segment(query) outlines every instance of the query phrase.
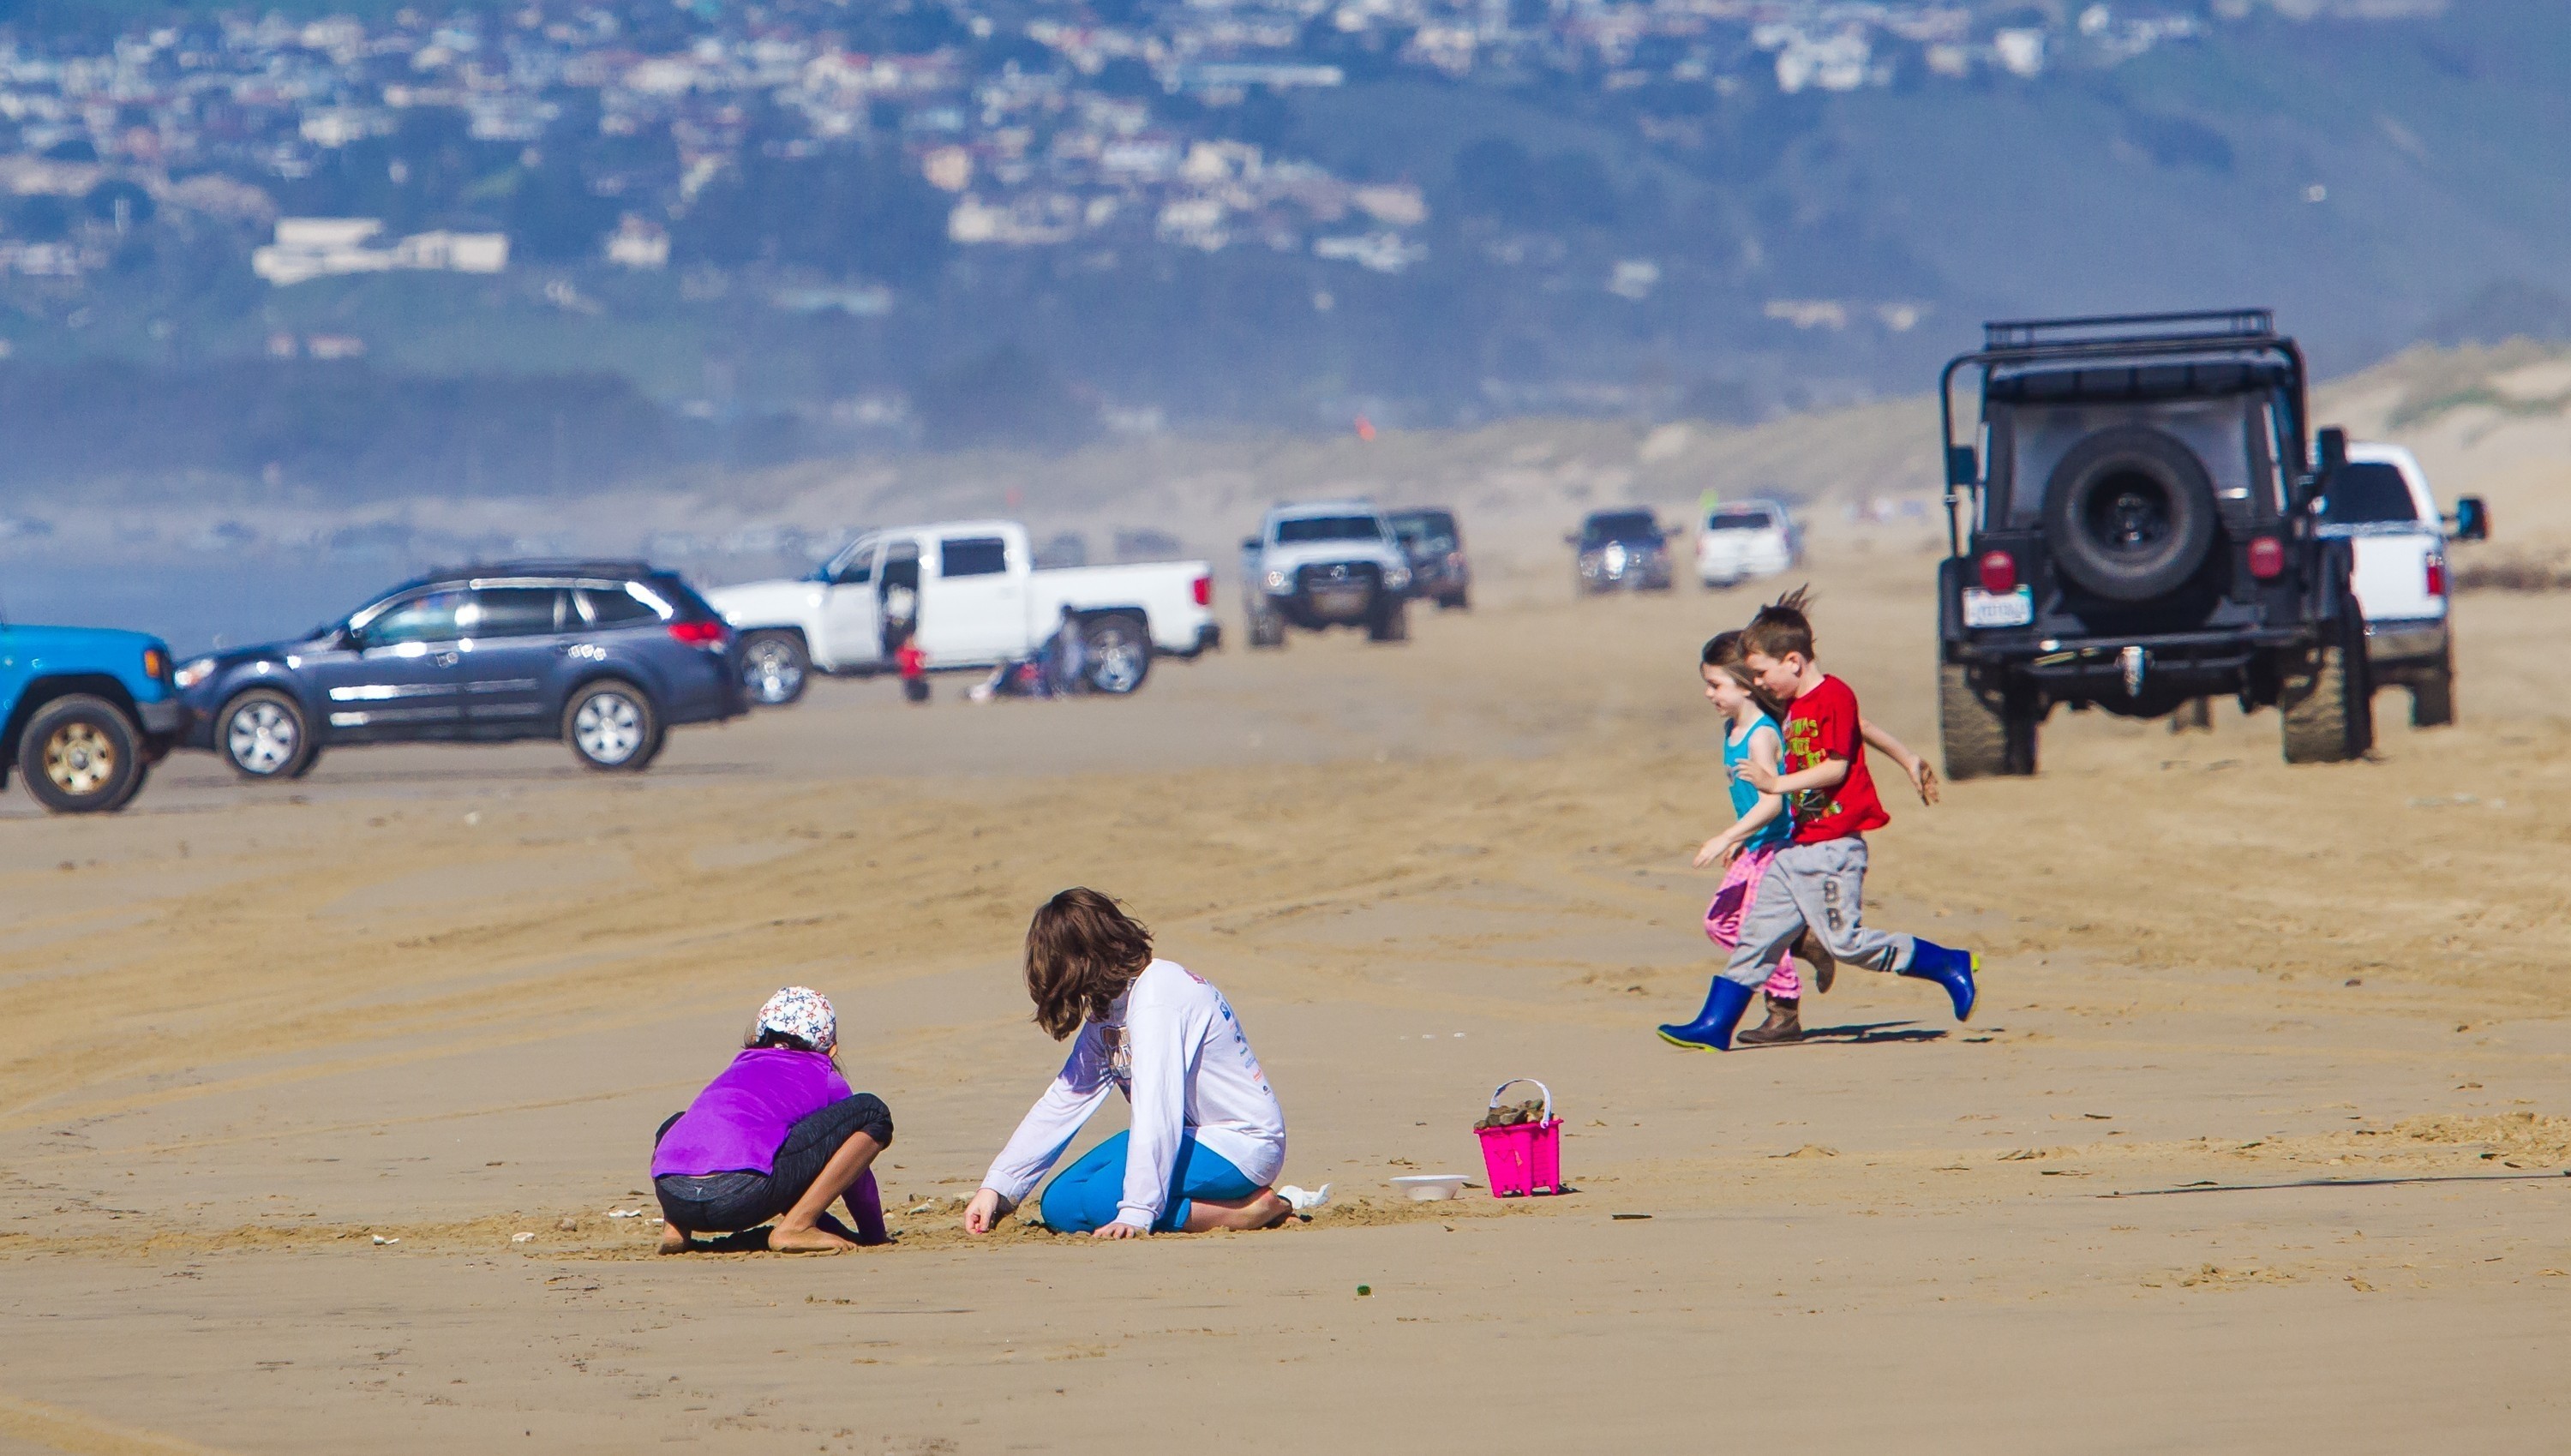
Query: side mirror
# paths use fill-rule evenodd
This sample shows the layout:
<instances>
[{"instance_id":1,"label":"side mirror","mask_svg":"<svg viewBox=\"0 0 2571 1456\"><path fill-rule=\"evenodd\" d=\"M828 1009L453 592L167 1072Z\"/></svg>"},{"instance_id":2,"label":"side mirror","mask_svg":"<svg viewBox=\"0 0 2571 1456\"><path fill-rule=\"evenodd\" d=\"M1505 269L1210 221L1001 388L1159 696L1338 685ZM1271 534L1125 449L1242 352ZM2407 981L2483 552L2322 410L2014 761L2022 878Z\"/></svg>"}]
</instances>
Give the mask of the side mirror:
<instances>
[{"instance_id":1,"label":"side mirror","mask_svg":"<svg viewBox=\"0 0 2571 1456\"><path fill-rule=\"evenodd\" d=\"M1965 490L1976 486L1980 479L1979 463L1976 450L1970 445L1948 445L1946 452L1946 482L1950 490Z\"/></svg>"},{"instance_id":2,"label":"side mirror","mask_svg":"<svg viewBox=\"0 0 2571 1456\"><path fill-rule=\"evenodd\" d=\"M1242 547L1245 551L1256 551L1260 549L1262 544L1261 538L1257 536L1252 536L1243 538Z\"/></svg>"},{"instance_id":3,"label":"side mirror","mask_svg":"<svg viewBox=\"0 0 2571 1456\"><path fill-rule=\"evenodd\" d=\"M1563 540L1566 545L1577 546L1581 544L1582 536L1575 531L1564 535Z\"/></svg>"},{"instance_id":4,"label":"side mirror","mask_svg":"<svg viewBox=\"0 0 2571 1456\"><path fill-rule=\"evenodd\" d=\"M2333 426L2321 429L2318 434L2319 471L2325 475L2343 468L2348 462L2346 432L2342 428Z\"/></svg>"},{"instance_id":5,"label":"side mirror","mask_svg":"<svg viewBox=\"0 0 2571 1456\"><path fill-rule=\"evenodd\" d=\"M2487 508L2482 498L2475 496L2461 496L2456 499L2453 528L2450 534L2453 539L2467 541L2487 541L2489 532L2489 520Z\"/></svg>"}]
</instances>

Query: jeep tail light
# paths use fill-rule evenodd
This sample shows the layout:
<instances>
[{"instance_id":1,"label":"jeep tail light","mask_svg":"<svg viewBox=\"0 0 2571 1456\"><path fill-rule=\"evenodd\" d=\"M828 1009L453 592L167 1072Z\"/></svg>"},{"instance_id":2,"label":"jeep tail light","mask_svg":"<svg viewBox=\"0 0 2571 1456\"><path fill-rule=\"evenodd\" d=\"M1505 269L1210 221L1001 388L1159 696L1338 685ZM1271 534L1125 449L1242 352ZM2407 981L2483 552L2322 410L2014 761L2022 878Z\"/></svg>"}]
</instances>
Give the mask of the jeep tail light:
<instances>
[{"instance_id":1,"label":"jeep tail light","mask_svg":"<svg viewBox=\"0 0 2571 1456\"><path fill-rule=\"evenodd\" d=\"M2441 556L2431 554L2425 562L2425 586L2429 596L2443 598L2449 594L2445 563Z\"/></svg>"},{"instance_id":2,"label":"jeep tail light","mask_svg":"<svg viewBox=\"0 0 2571 1456\"><path fill-rule=\"evenodd\" d=\"M682 644L704 648L720 648L726 644L729 634L726 625L719 620L674 621L668 625L669 635Z\"/></svg>"},{"instance_id":3,"label":"jeep tail light","mask_svg":"<svg viewBox=\"0 0 2571 1456\"><path fill-rule=\"evenodd\" d=\"M2263 581L2273 580L2281 575L2285 568L2285 551L2282 543L2275 537L2262 537L2253 538L2246 549L2249 569L2254 578Z\"/></svg>"},{"instance_id":4,"label":"jeep tail light","mask_svg":"<svg viewBox=\"0 0 2571 1456\"><path fill-rule=\"evenodd\" d=\"M1210 575L1200 575L1193 582L1193 599L1196 606L1207 607L1212 605L1213 590Z\"/></svg>"},{"instance_id":5,"label":"jeep tail light","mask_svg":"<svg viewBox=\"0 0 2571 1456\"><path fill-rule=\"evenodd\" d=\"M2013 557L2004 551L1993 550L1984 554L1978 561L1978 573L1982 589L1991 595L2002 596L2015 592L2018 586L2018 566Z\"/></svg>"}]
</instances>

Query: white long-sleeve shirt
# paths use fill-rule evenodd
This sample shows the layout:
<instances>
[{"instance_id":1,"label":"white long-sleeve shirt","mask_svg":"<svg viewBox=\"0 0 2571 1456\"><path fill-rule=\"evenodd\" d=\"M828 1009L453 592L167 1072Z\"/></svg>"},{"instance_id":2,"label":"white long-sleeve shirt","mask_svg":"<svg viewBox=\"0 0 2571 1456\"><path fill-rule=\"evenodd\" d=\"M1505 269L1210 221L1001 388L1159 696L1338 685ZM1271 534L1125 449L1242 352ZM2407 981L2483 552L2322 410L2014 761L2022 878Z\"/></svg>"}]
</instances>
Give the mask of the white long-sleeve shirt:
<instances>
[{"instance_id":1,"label":"white long-sleeve shirt","mask_svg":"<svg viewBox=\"0 0 2571 1456\"><path fill-rule=\"evenodd\" d=\"M1285 1164L1286 1132L1281 1108L1230 1005L1214 986L1174 962L1155 958L1113 1005L1108 1020L1084 1023L1060 1074L1027 1114L986 1175L983 1185L1020 1204L1112 1089L1125 1092L1133 1111L1119 1220L1149 1229L1166 1209L1181 1139L1192 1132L1205 1150L1220 1155L1256 1184L1271 1184Z\"/></svg>"}]
</instances>

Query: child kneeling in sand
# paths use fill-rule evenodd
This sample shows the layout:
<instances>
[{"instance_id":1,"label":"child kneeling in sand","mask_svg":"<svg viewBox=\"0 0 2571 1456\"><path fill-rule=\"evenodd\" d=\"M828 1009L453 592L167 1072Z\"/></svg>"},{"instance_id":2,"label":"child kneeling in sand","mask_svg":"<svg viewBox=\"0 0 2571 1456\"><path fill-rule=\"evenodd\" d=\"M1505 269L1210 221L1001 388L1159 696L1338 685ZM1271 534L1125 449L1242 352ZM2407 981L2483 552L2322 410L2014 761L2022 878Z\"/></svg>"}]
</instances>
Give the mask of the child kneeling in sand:
<instances>
[{"instance_id":1,"label":"child kneeling in sand","mask_svg":"<svg viewBox=\"0 0 2571 1456\"><path fill-rule=\"evenodd\" d=\"M1121 1239L1158 1231L1266 1228L1319 1205L1329 1192L1270 1187L1285 1162L1286 1133L1282 1110L1231 1008L1217 988L1183 967L1154 956L1149 932L1106 894L1073 887L1039 908L1026 936L1025 976L1037 1023L1058 1040L1077 1034L1068 1060L996 1159L964 1213L967 1232L982 1235L1022 1202L1112 1090L1124 1093L1131 1105L1132 1129L1104 1141L1053 1180L1040 1201L1043 1222L1058 1231Z\"/></svg>"},{"instance_id":2,"label":"child kneeling in sand","mask_svg":"<svg viewBox=\"0 0 2571 1456\"><path fill-rule=\"evenodd\" d=\"M743 1049L686 1110L664 1123L657 1135L651 1173L666 1221L659 1251L673 1254L695 1246L692 1233L745 1231L774 1219L766 1246L778 1251L830 1251L890 1241L870 1164L893 1140L888 1108L873 1094L852 1094L835 1062L836 1018L828 1000L807 987L780 988L763 1007ZM856 1227L839 1224L825 1211L841 1198Z\"/></svg>"}]
</instances>

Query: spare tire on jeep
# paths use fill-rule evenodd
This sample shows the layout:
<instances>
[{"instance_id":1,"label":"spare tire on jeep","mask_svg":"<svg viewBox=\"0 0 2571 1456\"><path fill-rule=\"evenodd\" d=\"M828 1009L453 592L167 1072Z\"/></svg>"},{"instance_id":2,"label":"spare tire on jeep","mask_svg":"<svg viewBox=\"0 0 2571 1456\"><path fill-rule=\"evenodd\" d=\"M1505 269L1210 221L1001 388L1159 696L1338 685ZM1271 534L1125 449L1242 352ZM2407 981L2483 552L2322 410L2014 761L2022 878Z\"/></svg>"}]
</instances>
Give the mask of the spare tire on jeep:
<instances>
[{"instance_id":1,"label":"spare tire on jeep","mask_svg":"<svg viewBox=\"0 0 2571 1456\"><path fill-rule=\"evenodd\" d=\"M2217 532L2216 502L2209 473L2192 449L2172 435L2147 425L2129 424L2098 430L2065 453L2047 482L2042 520L2046 544L2058 569L2089 591L2115 602L2140 603L2164 598L2188 581L2204 564Z\"/></svg>"}]
</instances>

